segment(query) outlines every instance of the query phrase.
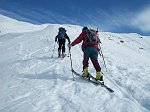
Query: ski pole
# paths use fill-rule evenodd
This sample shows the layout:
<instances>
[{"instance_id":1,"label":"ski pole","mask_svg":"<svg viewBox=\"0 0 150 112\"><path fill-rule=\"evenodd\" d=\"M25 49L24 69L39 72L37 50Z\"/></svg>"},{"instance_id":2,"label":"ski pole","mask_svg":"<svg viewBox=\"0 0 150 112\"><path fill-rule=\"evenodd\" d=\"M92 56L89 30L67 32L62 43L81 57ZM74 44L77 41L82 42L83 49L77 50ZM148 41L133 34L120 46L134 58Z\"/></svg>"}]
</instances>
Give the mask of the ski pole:
<instances>
[{"instance_id":1,"label":"ski pole","mask_svg":"<svg viewBox=\"0 0 150 112\"><path fill-rule=\"evenodd\" d=\"M100 42L102 41L100 40L98 32L100 32L98 30L98 26L96 32ZM103 53L99 52L99 55L102 56L102 54ZM99 44L99 46L100 46L100 45Z\"/></svg>"},{"instance_id":2,"label":"ski pole","mask_svg":"<svg viewBox=\"0 0 150 112\"><path fill-rule=\"evenodd\" d=\"M71 69L73 78L73 82L74 81L73 68L71 55L71 47L69 47L70 60L71 64Z\"/></svg>"},{"instance_id":3,"label":"ski pole","mask_svg":"<svg viewBox=\"0 0 150 112\"><path fill-rule=\"evenodd\" d=\"M68 50L67 58L68 56L69 58L70 52L70 50ZM68 42L68 44L69 44L69 43ZM70 48L69 47L69 49L70 49Z\"/></svg>"},{"instance_id":4,"label":"ski pole","mask_svg":"<svg viewBox=\"0 0 150 112\"><path fill-rule=\"evenodd\" d=\"M54 49L55 51L56 42L55 43L53 49L52 57L53 59Z\"/></svg>"},{"instance_id":5,"label":"ski pole","mask_svg":"<svg viewBox=\"0 0 150 112\"><path fill-rule=\"evenodd\" d=\"M102 56L104 64L106 71L107 73L107 67L106 66L104 57L102 51L100 44L99 45L100 51L99 52L100 56Z\"/></svg>"}]
</instances>

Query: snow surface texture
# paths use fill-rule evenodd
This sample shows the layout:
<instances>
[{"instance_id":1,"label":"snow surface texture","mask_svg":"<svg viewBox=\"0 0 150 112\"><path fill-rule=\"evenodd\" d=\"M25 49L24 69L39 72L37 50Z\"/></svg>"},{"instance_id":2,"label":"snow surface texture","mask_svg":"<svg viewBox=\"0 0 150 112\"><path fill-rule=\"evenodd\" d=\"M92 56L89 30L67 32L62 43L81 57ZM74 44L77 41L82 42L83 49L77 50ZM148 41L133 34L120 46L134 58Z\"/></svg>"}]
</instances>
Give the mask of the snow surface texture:
<instances>
[{"instance_id":1,"label":"snow surface texture","mask_svg":"<svg viewBox=\"0 0 150 112\"><path fill-rule=\"evenodd\" d=\"M0 15L0 54L0 112L150 112L150 37L146 37L135 34L119 34L107 32L100 32L99 34L102 42L101 46L106 64L107 72L103 62L102 57L98 58L104 73L104 80L106 85L114 90L114 93L110 93L104 88L92 84L75 76L75 81L72 80L72 76L70 62L70 58L66 57L63 59L57 58L57 51L58 45L54 41L55 36L57 35L58 29L61 26L65 27L69 36L72 41L80 34L82 27L74 25L58 25L56 24L34 25L27 23L17 21L4 16ZM81 43L71 48L73 66L74 70L80 73L82 70L82 59L83 55L81 49ZM90 60L89 62L89 72L95 77L95 71ZM68 49L66 46L66 53L68 56ZM54 54L52 59L53 50L54 48Z\"/></svg>"}]
</instances>

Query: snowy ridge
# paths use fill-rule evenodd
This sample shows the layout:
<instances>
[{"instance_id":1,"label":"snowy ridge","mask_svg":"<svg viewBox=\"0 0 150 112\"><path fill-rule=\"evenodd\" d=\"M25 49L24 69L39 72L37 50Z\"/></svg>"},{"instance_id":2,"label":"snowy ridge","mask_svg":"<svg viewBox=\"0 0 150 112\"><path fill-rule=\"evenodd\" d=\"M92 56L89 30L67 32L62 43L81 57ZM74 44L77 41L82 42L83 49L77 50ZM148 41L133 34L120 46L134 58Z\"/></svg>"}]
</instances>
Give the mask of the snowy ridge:
<instances>
[{"instance_id":1,"label":"snowy ridge","mask_svg":"<svg viewBox=\"0 0 150 112\"><path fill-rule=\"evenodd\" d=\"M106 63L107 73L103 63L102 57L99 57L100 64L105 75L104 78L105 84L112 88L116 92L110 93L102 87L94 85L75 76L75 81L72 81L72 76L69 56L62 59L57 59L57 48L58 46L54 41L55 36L57 35L58 29L61 26L65 27L69 36L72 41L80 34L82 27L74 25L56 25L51 24L35 26L34 28L26 23L23 24L14 20L5 19L5 21L1 21L0 23L5 29L0 28L0 30L5 33L0 35L0 80L0 112L70 112L149 112L150 110L150 71L150 37L146 37L135 34L119 34L107 32L99 32L102 43L101 45ZM83 55L81 51L81 44L71 47L71 51L74 71L82 72L82 59ZM92 75L95 76L95 71L90 61L89 63L89 70ZM19 31L17 28L18 24L22 24L21 27L26 30ZM10 21L9 31L7 27L6 21ZM55 46L54 56L52 59L53 47ZM68 56L68 49L66 46L66 53ZM16 27L11 27L15 24Z\"/></svg>"},{"instance_id":2,"label":"snowy ridge","mask_svg":"<svg viewBox=\"0 0 150 112\"><path fill-rule=\"evenodd\" d=\"M40 30L47 26L46 24L40 25L34 25L29 23L23 22L16 20L10 18L2 15L0 13L0 35L8 33L20 33L33 31Z\"/></svg>"}]
</instances>

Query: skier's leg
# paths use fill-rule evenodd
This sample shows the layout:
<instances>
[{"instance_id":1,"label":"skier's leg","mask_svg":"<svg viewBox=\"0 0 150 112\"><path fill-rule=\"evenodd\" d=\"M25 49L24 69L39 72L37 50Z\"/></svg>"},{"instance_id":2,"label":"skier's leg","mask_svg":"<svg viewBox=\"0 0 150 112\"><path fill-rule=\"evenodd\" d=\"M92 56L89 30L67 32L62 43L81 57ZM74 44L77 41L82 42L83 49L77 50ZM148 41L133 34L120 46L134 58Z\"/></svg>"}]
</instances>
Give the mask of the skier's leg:
<instances>
[{"instance_id":1,"label":"skier's leg","mask_svg":"<svg viewBox=\"0 0 150 112\"><path fill-rule=\"evenodd\" d=\"M84 76L87 77L88 77L88 64L89 56L88 47L84 47L84 51L83 60L83 68Z\"/></svg>"},{"instance_id":2,"label":"skier's leg","mask_svg":"<svg viewBox=\"0 0 150 112\"><path fill-rule=\"evenodd\" d=\"M59 44L58 51L58 57L62 56L61 55L61 53L62 41L61 40L58 40Z\"/></svg>"},{"instance_id":3,"label":"skier's leg","mask_svg":"<svg viewBox=\"0 0 150 112\"><path fill-rule=\"evenodd\" d=\"M65 57L65 40L63 40L62 43L62 57Z\"/></svg>"},{"instance_id":4,"label":"skier's leg","mask_svg":"<svg viewBox=\"0 0 150 112\"><path fill-rule=\"evenodd\" d=\"M91 47L91 53L90 58L96 71L96 79L102 81L103 81L103 76L101 70L101 68L98 61L98 52L96 48Z\"/></svg>"}]
</instances>

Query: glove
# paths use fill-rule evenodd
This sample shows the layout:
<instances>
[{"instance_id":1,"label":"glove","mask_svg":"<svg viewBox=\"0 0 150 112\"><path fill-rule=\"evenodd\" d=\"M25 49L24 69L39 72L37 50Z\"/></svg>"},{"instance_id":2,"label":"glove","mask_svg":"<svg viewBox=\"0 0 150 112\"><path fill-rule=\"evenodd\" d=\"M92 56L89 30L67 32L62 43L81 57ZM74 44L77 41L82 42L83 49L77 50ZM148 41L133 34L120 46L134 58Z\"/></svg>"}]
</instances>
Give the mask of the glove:
<instances>
[{"instance_id":1,"label":"glove","mask_svg":"<svg viewBox=\"0 0 150 112\"><path fill-rule=\"evenodd\" d=\"M68 42L68 47L71 48L73 46L69 43Z\"/></svg>"}]
</instances>

